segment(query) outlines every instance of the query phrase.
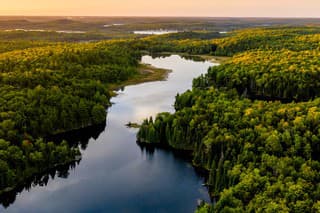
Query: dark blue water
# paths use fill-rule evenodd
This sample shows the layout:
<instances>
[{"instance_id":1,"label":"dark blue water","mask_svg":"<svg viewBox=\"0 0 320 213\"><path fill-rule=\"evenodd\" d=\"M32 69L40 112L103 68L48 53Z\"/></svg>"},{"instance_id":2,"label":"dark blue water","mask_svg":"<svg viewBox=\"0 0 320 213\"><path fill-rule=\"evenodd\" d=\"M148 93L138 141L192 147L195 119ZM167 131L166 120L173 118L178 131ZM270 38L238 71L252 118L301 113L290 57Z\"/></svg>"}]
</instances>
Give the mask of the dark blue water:
<instances>
[{"instance_id":1,"label":"dark blue water","mask_svg":"<svg viewBox=\"0 0 320 213\"><path fill-rule=\"evenodd\" d=\"M3 198L2 203L8 208L0 207L0 211L9 212L90 212L180 212L186 213L195 211L198 199L209 200L208 192L206 188L202 186L204 179L186 160L170 151L158 149L152 150L146 150L136 145L136 129L130 129L125 126L128 122L141 122L144 118L155 115L159 112L166 111L172 112L175 95L191 88L192 79L207 71L208 67L214 65L210 62L198 62L184 59L179 56L174 56L154 58L145 55L141 61L158 67L172 70L166 81L151 82L127 87L111 100L115 104L108 110L107 123L98 129L83 130L69 135L70 139L80 143L83 157L79 165L63 167L30 181L29 191L21 188L22 192Z\"/></svg>"}]
</instances>

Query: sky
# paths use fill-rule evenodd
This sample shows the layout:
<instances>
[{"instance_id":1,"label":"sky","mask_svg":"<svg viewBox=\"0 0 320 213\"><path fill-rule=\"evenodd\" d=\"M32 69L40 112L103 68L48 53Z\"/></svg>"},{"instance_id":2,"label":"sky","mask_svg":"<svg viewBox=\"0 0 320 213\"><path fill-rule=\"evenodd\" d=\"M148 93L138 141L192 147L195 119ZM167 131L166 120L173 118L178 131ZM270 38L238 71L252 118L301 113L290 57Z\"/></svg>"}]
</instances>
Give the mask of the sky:
<instances>
[{"instance_id":1,"label":"sky","mask_svg":"<svg viewBox=\"0 0 320 213\"><path fill-rule=\"evenodd\" d=\"M320 17L320 0L0 0L0 15L44 15L53 16L57 15L68 16L195 16L218 17Z\"/></svg>"}]
</instances>

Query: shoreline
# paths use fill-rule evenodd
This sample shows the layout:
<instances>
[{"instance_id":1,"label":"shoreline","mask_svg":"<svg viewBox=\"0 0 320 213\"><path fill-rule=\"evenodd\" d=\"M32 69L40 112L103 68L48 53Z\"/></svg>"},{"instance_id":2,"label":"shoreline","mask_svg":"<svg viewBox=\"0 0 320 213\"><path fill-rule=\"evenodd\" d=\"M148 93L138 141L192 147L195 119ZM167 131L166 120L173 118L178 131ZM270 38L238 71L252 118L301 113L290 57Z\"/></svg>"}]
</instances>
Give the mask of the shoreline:
<instances>
[{"instance_id":1,"label":"shoreline","mask_svg":"<svg viewBox=\"0 0 320 213\"><path fill-rule=\"evenodd\" d=\"M113 97L117 95L116 91L120 90L122 88L127 86L136 85L142 83L157 81L162 81L166 80L168 75L171 71L171 70L159 68L146 64L140 63L137 69L139 71L136 75L129 79L119 84L110 84L110 89Z\"/></svg>"},{"instance_id":2,"label":"shoreline","mask_svg":"<svg viewBox=\"0 0 320 213\"><path fill-rule=\"evenodd\" d=\"M123 87L147 82L156 81L162 81L166 79L171 70L168 70L154 67L150 65L140 63L137 69L138 73L133 77L128 80L116 85L114 84L110 85L110 89L109 91L111 95L110 99L118 94L115 92ZM33 174L13 185L7 187L0 191L0 197L7 193L11 193L15 191L18 187L22 186L28 182L32 177L39 175L44 174L51 170L57 169L59 167L69 165L69 164L79 162L81 159L81 155L74 157L76 158L70 161L54 165L53 167L44 168L44 170ZM92 124L88 124L79 128L75 128L64 131L60 131L50 136L62 134L74 131L79 130L93 126ZM113 105L111 103L106 109L106 110ZM104 122L107 120L105 118ZM106 117L107 119L107 112Z\"/></svg>"},{"instance_id":3,"label":"shoreline","mask_svg":"<svg viewBox=\"0 0 320 213\"><path fill-rule=\"evenodd\" d=\"M78 163L81 161L82 157L81 155L77 155L76 157L75 155L75 159L62 163L56 164L51 167L48 167L44 169L45 170L33 174L25 178L14 185L13 186L9 186L0 191L0 196L2 196L6 194L7 193L11 193L18 189L21 186L23 186L24 189L26 187L24 186L28 181L29 180L33 177L34 177L38 175L43 175L49 172L50 171L58 169L60 167L66 166L71 164L74 163Z\"/></svg>"},{"instance_id":4,"label":"shoreline","mask_svg":"<svg viewBox=\"0 0 320 213\"><path fill-rule=\"evenodd\" d=\"M146 64L140 63L137 69L138 73L133 77L125 81L118 84L109 84L109 91L111 96L109 102L111 98L117 96L117 91L118 91L124 87L144 83L156 81L162 81L166 80L167 77L171 70L163 69L154 67L148 64ZM60 130L49 136L54 136L57 135L79 130L83 129L97 125L99 125L106 121L106 118L104 121L98 124L94 124L90 123L87 125L81 126L77 128L77 127L70 129L63 131L65 130ZM110 101L110 104L104 109L106 110L113 105ZM49 137L47 136L41 136L44 138ZM106 112L106 116L107 118L107 114Z\"/></svg>"},{"instance_id":5,"label":"shoreline","mask_svg":"<svg viewBox=\"0 0 320 213\"><path fill-rule=\"evenodd\" d=\"M171 70L167 69L158 68L147 64L140 63L137 69L138 73L133 77L119 84L113 84L109 85L110 89L111 98L117 95L117 91L126 86L135 85L148 82L159 81L166 81L167 77ZM0 196L4 195L4 194L13 192L18 187L26 183L30 178L40 174L44 174L49 171L55 169L60 166L64 166L74 162L79 162L80 156L75 156L77 157L73 160L56 165L52 166L54 167L45 168L44 171L33 174L13 186L9 186L6 188L0 191ZM90 125L83 126L79 128L75 128L68 130L64 131L60 131L52 136L73 131L78 130L92 126L92 124L88 124ZM171 147L173 151L174 150L182 152L182 150L175 149ZM112 102L106 109L112 106ZM177 53L170 53L171 56ZM183 56L183 54L179 54L177 55ZM206 55L201 57L207 57ZM192 56L191 54L187 56ZM107 119L107 113L106 116ZM186 151L188 150L183 150Z\"/></svg>"},{"instance_id":6,"label":"shoreline","mask_svg":"<svg viewBox=\"0 0 320 213\"><path fill-rule=\"evenodd\" d=\"M197 57L209 62L222 64L223 63L227 61L233 57L227 56L220 56L205 54L192 54L180 52L167 52L151 53L146 51L145 54L148 54L153 55L151 54L160 55L178 55L184 57Z\"/></svg>"}]
</instances>

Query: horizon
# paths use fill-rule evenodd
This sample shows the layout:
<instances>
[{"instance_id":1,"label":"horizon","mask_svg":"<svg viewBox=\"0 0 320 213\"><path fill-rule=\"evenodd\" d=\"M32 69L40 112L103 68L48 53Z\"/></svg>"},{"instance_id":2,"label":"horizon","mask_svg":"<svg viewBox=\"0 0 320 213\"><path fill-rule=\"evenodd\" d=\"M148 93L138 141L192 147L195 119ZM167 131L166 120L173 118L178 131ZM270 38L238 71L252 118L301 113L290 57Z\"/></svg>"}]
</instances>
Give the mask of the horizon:
<instances>
[{"instance_id":1,"label":"horizon","mask_svg":"<svg viewBox=\"0 0 320 213\"><path fill-rule=\"evenodd\" d=\"M0 17L49 17L53 18L56 17L71 18L76 17L74 18L79 18L83 17L90 18L90 17L95 18L211 18L222 19L229 18L234 19L232 18L255 19L320 19L320 15L319 17L315 17L301 16L302 17L294 16L173 16L175 15L169 16L171 15L165 16L155 16L135 15L130 16L126 15L109 15L111 16L105 15L1 15L0 13Z\"/></svg>"},{"instance_id":2,"label":"horizon","mask_svg":"<svg viewBox=\"0 0 320 213\"><path fill-rule=\"evenodd\" d=\"M246 17L259 18L320 18L319 10L320 8L320 2L317 0L307 0L303 1L293 0L281 0L283 1L273 0L264 1L258 0L245 0L241 1L231 0L218 1L214 0L199 0L195 3L193 0L176 1L166 0L152 2L147 0L136 0L133 5L129 0L107 0L103 1L99 0L69 0L67 3L62 0L57 0L53 2L48 0L12 0L2 4L0 11L0 16L74 16L123 17L227 17L248 18Z\"/></svg>"}]
</instances>

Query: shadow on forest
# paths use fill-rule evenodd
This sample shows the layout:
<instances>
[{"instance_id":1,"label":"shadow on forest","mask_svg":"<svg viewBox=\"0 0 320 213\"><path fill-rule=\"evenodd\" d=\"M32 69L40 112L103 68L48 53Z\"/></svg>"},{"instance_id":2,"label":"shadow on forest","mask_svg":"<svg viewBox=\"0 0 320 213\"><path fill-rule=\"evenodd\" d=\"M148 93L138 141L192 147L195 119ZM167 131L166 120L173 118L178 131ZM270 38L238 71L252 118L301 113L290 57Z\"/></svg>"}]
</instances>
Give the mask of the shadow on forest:
<instances>
[{"instance_id":1,"label":"shadow on forest","mask_svg":"<svg viewBox=\"0 0 320 213\"><path fill-rule=\"evenodd\" d=\"M60 165L53 169L51 169L44 173L35 175L31 178L27 179L23 184L17 185L14 189L4 193L0 194L0 205L3 205L4 209L8 207L15 202L16 196L25 190L29 191L32 188L38 186L42 187L47 186L48 182L57 178L68 178L71 170L75 169L75 167L80 164L80 160L64 165ZM45 139L48 141L52 141L59 144L62 140L66 140L72 146L80 146L82 150L86 149L90 139L97 139L101 133L105 130L106 126L106 122L102 124L93 126L85 128L78 130L76 130L66 133L59 134L54 136L50 136Z\"/></svg>"}]
</instances>

